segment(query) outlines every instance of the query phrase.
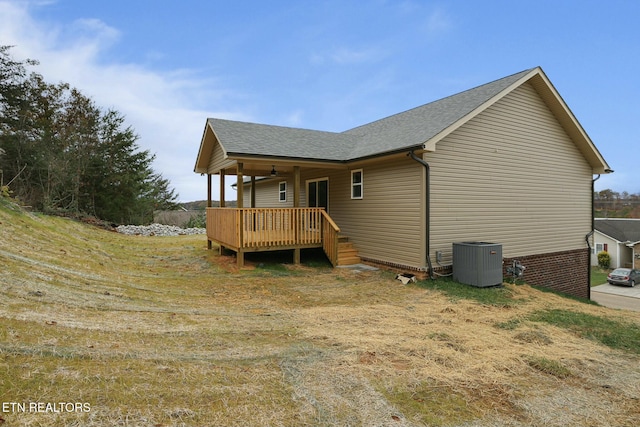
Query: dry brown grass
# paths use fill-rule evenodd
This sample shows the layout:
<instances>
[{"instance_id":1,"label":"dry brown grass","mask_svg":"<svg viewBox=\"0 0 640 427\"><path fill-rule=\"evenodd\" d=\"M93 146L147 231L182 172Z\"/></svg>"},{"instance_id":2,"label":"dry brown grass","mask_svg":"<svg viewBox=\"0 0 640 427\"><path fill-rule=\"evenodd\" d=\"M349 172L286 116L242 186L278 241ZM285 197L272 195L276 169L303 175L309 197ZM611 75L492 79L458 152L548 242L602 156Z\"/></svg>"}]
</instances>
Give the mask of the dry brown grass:
<instances>
[{"instance_id":1,"label":"dry brown grass","mask_svg":"<svg viewBox=\"0 0 640 427\"><path fill-rule=\"evenodd\" d=\"M452 299L443 292L399 285L392 274L289 266L281 270L260 268L236 271L231 259L208 251L203 236L157 237L123 236L60 219L14 212L0 207L0 402L88 402L91 412L51 414L0 412L0 417L10 426L302 426L306 425L419 426L633 426L640 417L640 357L611 349L560 328L527 320L527 316L542 309L561 308L630 321L640 327L640 314L588 305L523 286L508 285L514 305L496 306ZM516 328L497 327L515 321Z\"/></svg>"}]
</instances>

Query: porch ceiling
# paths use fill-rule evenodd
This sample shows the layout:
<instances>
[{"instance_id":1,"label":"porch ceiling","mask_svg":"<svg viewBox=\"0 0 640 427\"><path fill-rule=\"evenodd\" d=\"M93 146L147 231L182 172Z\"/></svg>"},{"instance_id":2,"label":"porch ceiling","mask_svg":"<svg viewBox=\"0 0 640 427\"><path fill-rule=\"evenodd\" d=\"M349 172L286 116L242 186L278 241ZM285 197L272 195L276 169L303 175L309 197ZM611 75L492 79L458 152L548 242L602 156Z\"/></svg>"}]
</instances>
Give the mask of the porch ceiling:
<instances>
[{"instance_id":1,"label":"porch ceiling","mask_svg":"<svg viewBox=\"0 0 640 427\"><path fill-rule=\"evenodd\" d=\"M278 176L292 176L295 165L302 169L309 168L336 169L348 169L347 165L343 163L325 162L298 161L278 159L244 159L240 158L232 160L232 163L223 168L225 175L238 175L238 163L243 163L243 176L271 176L272 169L276 170Z\"/></svg>"}]
</instances>

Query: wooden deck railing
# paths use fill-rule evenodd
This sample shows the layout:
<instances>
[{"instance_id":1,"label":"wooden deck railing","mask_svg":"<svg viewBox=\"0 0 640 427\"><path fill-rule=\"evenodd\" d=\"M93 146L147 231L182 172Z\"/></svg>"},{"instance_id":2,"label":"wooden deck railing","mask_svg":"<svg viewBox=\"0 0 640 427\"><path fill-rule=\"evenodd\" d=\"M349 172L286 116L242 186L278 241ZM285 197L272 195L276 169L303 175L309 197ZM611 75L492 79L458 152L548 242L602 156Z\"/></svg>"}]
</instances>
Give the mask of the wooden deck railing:
<instances>
[{"instance_id":1,"label":"wooden deck railing","mask_svg":"<svg viewBox=\"0 0 640 427\"><path fill-rule=\"evenodd\" d=\"M326 212L323 209L322 214L322 225L323 247L325 253L334 267L338 264L338 244L339 242L338 237L340 229Z\"/></svg>"},{"instance_id":2,"label":"wooden deck railing","mask_svg":"<svg viewBox=\"0 0 640 427\"><path fill-rule=\"evenodd\" d=\"M334 239L337 248L337 237L332 235L337 227L322 208L207 208L207 235L209 240L215 241L226 247L236 250L259 250L263 248L286 248L322 246L325 235L324 229L330 233L329 239L332 248Z\"/></svg>"},{"instance_id":3,"label":"wooden deck railing","mask_svg":"<svg viewBox=\"0 0 640 427\"><path fill-rule=\"evenodd\" d=\"M206 219L206 226L207 236L209 240L218 242L222 245L230 248L236 250L240 249L240 239L238 213L236 209L230 208L207 208Z\"/></svg>"}]
</instances>

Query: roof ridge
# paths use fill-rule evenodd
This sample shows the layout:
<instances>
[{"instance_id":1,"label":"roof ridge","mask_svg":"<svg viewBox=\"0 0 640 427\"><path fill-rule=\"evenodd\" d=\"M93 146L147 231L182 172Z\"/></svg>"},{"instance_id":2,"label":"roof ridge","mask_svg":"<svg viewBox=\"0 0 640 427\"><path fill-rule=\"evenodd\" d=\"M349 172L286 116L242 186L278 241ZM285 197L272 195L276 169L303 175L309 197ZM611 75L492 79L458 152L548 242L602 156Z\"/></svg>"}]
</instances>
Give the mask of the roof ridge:
<instances>
[{"instance_id":1,"label":"roof ridge","mask_svg":"<svg viewBox=\"0 0 640 427\"><path fill-rule=\"evenodd\" d=\"M471 92L507 79L510 79L517 75L524 75L536 69L540 68L539 66L527 69L494 80L447 96L440 98L434 100L408 109L373 121L344 131L341 133L347 133L360 128L365 127L378 122L395 117L400 116L413 111L418 110L427 106Z\"/></svg>"},{"instance_id":2,"label":"roof ridge","mask_svg":"<svg viewBox=\"0 0 640 427\"><path fill-rule=\"evenodd\" d=\"M325 133L329 133L338 135L343 132L338 132L307 128L296 127L290 126L271 124L254 122L250 122L242 120L225 119L223 118L209 117L206 121L224 121L229 123L242 124L254 126L262 126L274 128L286 129L300 131L318 132Z\"/></svg>"},{"instance_id":3,"label":"roof ridge","mask_svg":"<svg viewBox=\"0 0 640 427\"><path fill-rule=\"evenodd\" d=\"M535 70L542 72L540 67L525 70L463 91L363 125L344 131L343 135L359 135L362 139L351 147L349 160L359 159L382 154L417 149L456 123L463 119L502 92Z\"/></svg>"}]
</instances>

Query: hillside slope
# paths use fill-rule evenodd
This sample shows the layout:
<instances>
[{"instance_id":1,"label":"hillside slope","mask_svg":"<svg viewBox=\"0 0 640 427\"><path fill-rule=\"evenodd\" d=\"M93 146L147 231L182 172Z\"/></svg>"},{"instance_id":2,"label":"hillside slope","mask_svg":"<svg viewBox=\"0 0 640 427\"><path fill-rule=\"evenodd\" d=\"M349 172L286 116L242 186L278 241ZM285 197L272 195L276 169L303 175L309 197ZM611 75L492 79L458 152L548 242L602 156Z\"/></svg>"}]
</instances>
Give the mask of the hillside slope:
<instances>
[{"instance_id":1,"label":"hillside slope","mask_svg":"<svg viewBox=\"0 0 640 427\"><path fill-rule=\"evenodd\" d=\"M522 285L480 290L478 298L451 293L457 286L449 281L402 287L391 273L335 270L322 266L286 266L264 262L251 269L236 272L230 259L207 250L204 236L154 237L124 236L67 220L26 213L0 199L0 422L12 426L223 426L336 426L635 426L640 418L640 361L638 335L640 313L623 312L571 300ZM588 321L630 331L626 342L611 344L598 336Z\"/></svg>"}]
</instances>

